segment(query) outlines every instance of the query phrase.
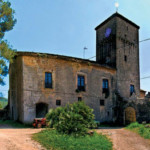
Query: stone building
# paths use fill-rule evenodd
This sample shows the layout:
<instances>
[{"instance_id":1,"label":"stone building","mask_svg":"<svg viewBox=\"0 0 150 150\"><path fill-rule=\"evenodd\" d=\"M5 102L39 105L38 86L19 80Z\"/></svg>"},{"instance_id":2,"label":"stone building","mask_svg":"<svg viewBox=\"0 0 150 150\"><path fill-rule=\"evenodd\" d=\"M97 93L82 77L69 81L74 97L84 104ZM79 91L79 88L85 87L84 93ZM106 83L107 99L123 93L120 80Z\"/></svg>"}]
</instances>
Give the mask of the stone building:
<instances>
[{"instance_id":1,"label":"stone building","mask_svg":"<svg viewBox=\"0 0 150 150\"><path fill-rule=\"evenodd\" d=\"M44 116L50 108L54 108L78 101L82 100L93 109L97 121L104 122L118 121L123 122L124 120L124 109L129 106L129 102L136 101L140 94L139 56L139 26L118 13L115 13L98 26L95 28L96 32L96 61L92 61L85 59L58 55L29 52L17 52L17 55L14 59L14 63L10 65L9 73L10 77L9 106L10 117L15 120L18 120L25 123L31 123L34 118ZM134 110L136 111L136 109L133 105Z\"/></svg>"}]
</instances>

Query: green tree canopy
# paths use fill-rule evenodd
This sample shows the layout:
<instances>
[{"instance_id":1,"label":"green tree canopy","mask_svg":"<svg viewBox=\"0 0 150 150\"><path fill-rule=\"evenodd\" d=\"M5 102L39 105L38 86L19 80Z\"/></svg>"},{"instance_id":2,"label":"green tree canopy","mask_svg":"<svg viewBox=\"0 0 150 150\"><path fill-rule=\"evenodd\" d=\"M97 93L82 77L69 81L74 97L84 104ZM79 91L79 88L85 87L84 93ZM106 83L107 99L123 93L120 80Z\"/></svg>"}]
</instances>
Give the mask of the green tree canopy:
<instances>
[{"instance_id":1,"label":"green tree canopy","mask_svg":"<svg viewBox=\"0 0 150 150\"><path fill-rule=\"evenodd\" d=\"M8 69L7 62L12 62L13 58L15 55L15 50L14 50L11 48L6 40L4 40L4 36L6 32L12 30L16 22L16 19L14 19L14 15L15 11L11 8L11 3L7 1L3 0L0 0L0 85L4 85L4 80L3 82L4 77L8 74Z\"/></svg>"}]
</instances>

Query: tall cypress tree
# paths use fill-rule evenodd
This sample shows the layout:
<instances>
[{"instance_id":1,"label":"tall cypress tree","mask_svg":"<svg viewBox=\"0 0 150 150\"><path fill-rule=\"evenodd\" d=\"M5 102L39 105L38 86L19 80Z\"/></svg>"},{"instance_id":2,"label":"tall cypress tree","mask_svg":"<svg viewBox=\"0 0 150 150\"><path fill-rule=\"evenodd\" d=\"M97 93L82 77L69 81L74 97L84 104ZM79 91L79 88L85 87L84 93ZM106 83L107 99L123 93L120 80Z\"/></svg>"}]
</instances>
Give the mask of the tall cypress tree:
<instances>
[{"instance_id":1,"label":"tall cypress tree","mask_svg":"<svg viewBox=\"0 0 150 150\"><path fill-rule=\"evenodd\" d=\"M15 55L15 50L14 50L11 48L6 40L4 40L4 36L6 32L12 30L16 22L16 18L15 20L14 15L15 11L11 8L11 3L7 1L3 0L0 0L0 85L4 85L5 84L3 78L4 80L4 78L8 73L8 69L7 62L8 62L12 63L13 59L13 58Z\"/></svg>"}]
</instances>

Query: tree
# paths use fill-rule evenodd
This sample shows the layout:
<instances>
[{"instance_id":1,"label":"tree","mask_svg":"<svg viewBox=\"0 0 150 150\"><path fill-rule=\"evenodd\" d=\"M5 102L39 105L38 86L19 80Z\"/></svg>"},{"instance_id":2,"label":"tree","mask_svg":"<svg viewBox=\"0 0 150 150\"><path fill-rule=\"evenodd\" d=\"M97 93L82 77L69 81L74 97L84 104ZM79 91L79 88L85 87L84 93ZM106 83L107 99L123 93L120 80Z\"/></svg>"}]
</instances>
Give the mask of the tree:
<instances>
[{"instance_id":1,"label":"tree","mask_svg":"<svg viewBox=\"0 0 150 150\"><path fill-rule=\"evenodd\" d=\"M6 32L12 30L16 22L16 19L14 19L14 15L15 11L11 8L11 3L7 1L1 0L0 1L0 85L4 85L5 84L3 78L4 80L4 78L8 73L8 68L7 64L8 62L12 63L13 59L13 58L15 55L15 50L13 50L6 40L3 40L5 33Z\"/></svg>"}]
</instances>

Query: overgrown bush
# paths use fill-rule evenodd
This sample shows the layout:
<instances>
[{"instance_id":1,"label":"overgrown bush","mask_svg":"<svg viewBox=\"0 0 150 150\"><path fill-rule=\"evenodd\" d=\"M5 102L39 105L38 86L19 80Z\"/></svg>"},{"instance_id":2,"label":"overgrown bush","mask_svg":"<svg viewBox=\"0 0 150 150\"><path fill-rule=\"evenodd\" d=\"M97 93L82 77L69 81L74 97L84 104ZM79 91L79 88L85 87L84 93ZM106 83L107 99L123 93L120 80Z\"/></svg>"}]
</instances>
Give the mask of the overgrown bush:
<instances>
[{"instance_id":1,"label":"overgrown bush","mask_svg":"<svg viewBox=\"0 0 150 150\"><path fill-rule=\"evenodd\" d=\"M136 122L134 123L132 123L126 127L128 129L137 133L146 139L150 139L150 129L145 127L143 124L140 124Z\"/></svg>"},{"instance_id":2,"label":"overgrown bush","mask_svg":"<svg viewBox=\"0 0 150 150\"><path fill-rule=\"evenodd\" d=\"M126 127L129 129L132 129L141 127L142 125L137 122L133 122L135 123L132 123Z\"/></svg>"},{"instance_id":3,"label":"overgrown bush","mask_svg":"<svg viewBox=\"0 0 150 150\"><path fill-rule=\"evenodd\" d=\"M143 125L139 128L138 132L140 135L146 139L150 139L150 129L149 128L145 128L145 126Z\"/></svg>"},{"instance_id":4,"label":"overgrown bush","mask_svg":"<svg viewBox=\"0 0 150 150\"><path fill-rule=\"evenodd\" d=\"M89 107L83 102L74 102L76 103L66 105L65 107L59 107L55 109L51 109L46 116L46 117L49 122L49 127L53 127L56 128L57 131L64 134L71 134L77 136L84 135L86 134L88 129L96 127L96 125L94 121L94 117L95 118L93 113L93 109L92 109Z\"/></svg>"},{"instance_id":5,"label":"overgrown bush","mask_svg":"<svg viewBox=\"0 0 150 150\"><path fill-rule=\"evenodd\" d=\"M59 121L59 117L61 113L63 113L64 110L65 112L65 108L59 107L56 109L50 109L46 116L46 118L48 121L48 123L49 127L53 128L55 124L57 124Z\"/></svg>"}]
</instances>

